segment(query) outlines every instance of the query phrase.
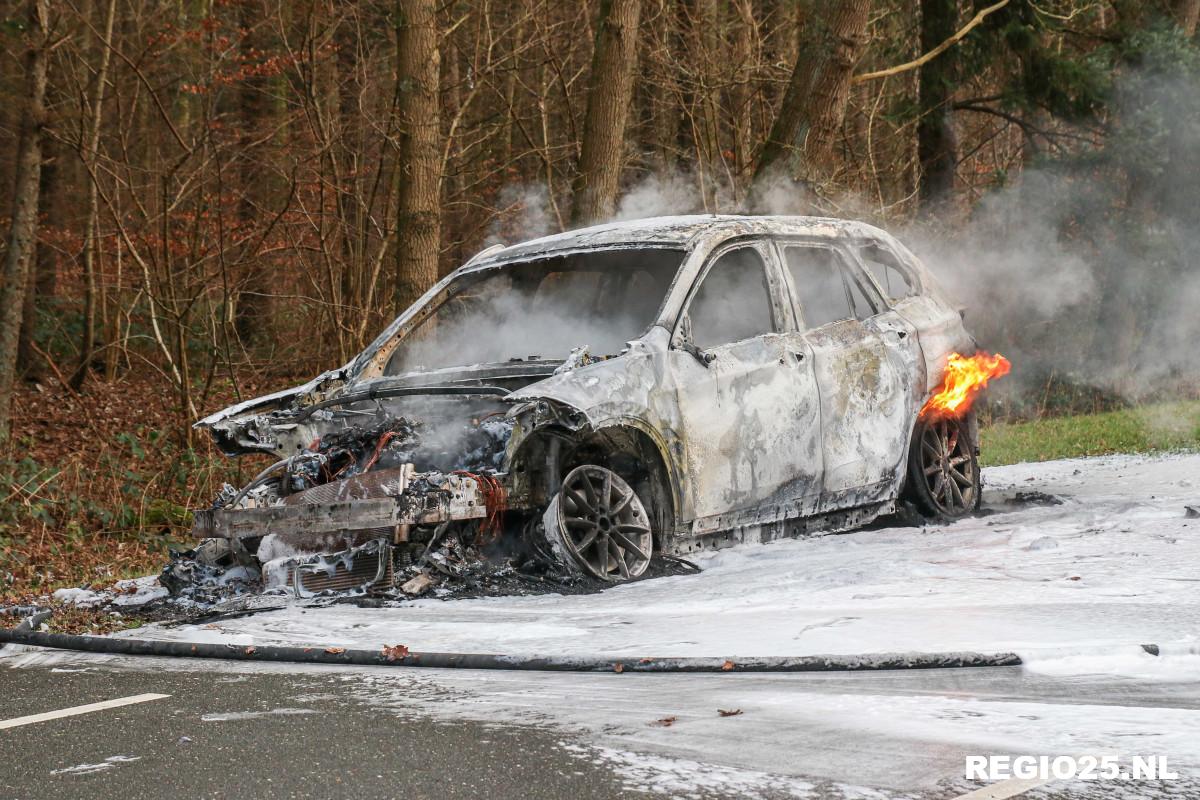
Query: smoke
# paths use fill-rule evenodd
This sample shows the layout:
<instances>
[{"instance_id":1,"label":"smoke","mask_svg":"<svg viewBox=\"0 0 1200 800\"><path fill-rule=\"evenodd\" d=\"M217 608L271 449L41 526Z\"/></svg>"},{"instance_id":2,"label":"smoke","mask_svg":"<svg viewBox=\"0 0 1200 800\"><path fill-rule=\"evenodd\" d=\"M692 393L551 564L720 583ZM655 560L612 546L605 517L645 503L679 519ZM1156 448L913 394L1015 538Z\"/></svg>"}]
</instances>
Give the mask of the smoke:
<instances>
[{"instance_id":1,"label":"smoke","mask_svg":"<svg viewBox=\"0 0 1200 800\"><path fill-rule=\"evenodd\" d=\"M692 176L683 172L670 174L650 174L624 192L620 199L613 221L619 221L667 215L699 213L704 211L702 194Z\"/></svg>"},{"instance_id":2,"label":"smoke","mask_svg":"<svg viewBox=\"0 0 1200 800\"><path fill-rule=\"evenodd\" d=\"M1102 131L1091 144L1066 136L1051 147L1042 139L1043 154L1006 182L965 208L919 220L896 219L894 209L853 194L816 194L782 174L760 182L749 196L721 169L687 169L645 176L622 192L613 220L696 213L750 211L761 214L814 214L861 219L890 230L922 258L965 311L965 321L985 349L1006 353L1014 363L1013 375L999 385L1014 404L1028 406L1051 385L1076 388L1079 398L1093 396L1099 402L1196 392L1200 367L1200 170L1200 64L1194 51L1185 57L1178 41L1159 35L1141 44L1142 54L1123 65L1114 79ZM514 187L503 196L515 211L506 215L504 240L514 242L558 228L552 205L541 188ZM582 330L570 344L587 344Z\"/></svg>"},{"instance_id":3,"label":"smoke","mask_svg":"<svg viewBox=\"0 0 1200 800\"><path fill-rule=\"evenodd\" d=\"M1098 266L1061 233L1079 216L1070 183L1054 173L1030 168L1015 183L986 195L974 208L969 218L955 229L941 219L912 223L893 232L928 265L958 307L963 309L965 322L985 350L1003 352L1014 362L1014 374L1003 383L1009 394L1029 392L1053 374L1059 379L1077 383L1094 383L1085 354L1091 343L1099 294Z\"/></svg>"},{"instance_id":4,"label":"smoke","mask_svg":"<svg viewBox=\"0 0 1200 800\"><path fill-rule=\"evenodd\" d=\"M1200 225L1200 71L1170 58L1159 64L1152 60L1119 76L1113 88L1108 129L1101 145L1075 149L1024 171L1015 181L985 196L956 230L932 220L897 232L965 305L968 324L987 348L1004 352L1015 362L1010 396L1056 382L1132 401L1196 392L1200 373L1200 252L1196 238Z\"/></svg>"},{"instance_id":5,"label":"smoke","mask_svg":"<svg viewBox=\"0 0 1200 800\"><path fill-rule=\"evenodd\" d=\"M498 208L487 235L485 245L506 244L547 235L559 229L548 192L543 185L511 184L501 190L498 200Z\"/></svg>"}]
</instances>

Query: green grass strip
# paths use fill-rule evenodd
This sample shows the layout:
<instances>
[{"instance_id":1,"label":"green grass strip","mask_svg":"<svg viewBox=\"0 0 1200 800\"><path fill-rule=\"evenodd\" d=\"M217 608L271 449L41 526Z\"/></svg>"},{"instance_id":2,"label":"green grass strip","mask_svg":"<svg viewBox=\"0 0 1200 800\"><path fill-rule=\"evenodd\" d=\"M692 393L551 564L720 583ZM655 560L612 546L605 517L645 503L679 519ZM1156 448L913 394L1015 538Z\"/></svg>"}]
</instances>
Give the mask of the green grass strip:
<instances>
[{"instance_id":1,"label":"green grass strip","mask_svg":"<svg viewBox=\"0 0 1200 800\"><path fill-rule=\"evenodd\" d=\"M1200 401L1179 401L1101 413L1049 418L1027 422L999 423L984 426L981 432L982 463L987 466L1117 453L1136 453L1200 449Z\"/></svg>"}]
</instances>

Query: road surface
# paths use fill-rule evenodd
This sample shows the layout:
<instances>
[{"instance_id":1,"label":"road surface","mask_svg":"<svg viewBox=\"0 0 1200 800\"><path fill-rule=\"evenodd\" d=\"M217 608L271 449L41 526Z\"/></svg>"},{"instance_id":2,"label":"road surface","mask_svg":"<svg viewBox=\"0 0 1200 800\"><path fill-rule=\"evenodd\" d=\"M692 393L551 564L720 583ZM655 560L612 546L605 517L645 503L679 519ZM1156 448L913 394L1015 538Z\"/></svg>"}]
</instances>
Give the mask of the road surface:
<instances>
[{"instance_id":1,"label":"road surface","mask_svg":"<svg viewBox=\"0 0 1200 800\"><path fill-rule=\"evenodd\" d=\"M994 752L984 741L1015 723L1030 736L1024 746L1078 754L1089 750L1097 733L1126 740L1121 755L1169 753L1188 747L1186 730L1170 731L1191 725L1192 748L1200 731L1200 683L1161 683L1097 677L1054 678L1014 668L802 675L577 675L283 667L26 652L0 661L0 719L11 718L152 693L168 697L0 730L0 796L11 798L116 797L407 798L512 797L550 798L671 797L957 798L983 784L963 781L964 756ZM1200 797L1194 770L1181 770L1180 780L1112 784L1050 783L1023 797ZM741 709L741 715L720 717L717 708Z\"/></svg>"},{"instance_id":2,"label":"road surface","mask_svg":"<svg viewBox=\"0 0 1200 800\"><path fill-rule=\"evenodd\" d=\"M378 609L296 606L214 624L138 629L133 636L235 643L362 647L405 644L414 649L550 655L740 656L957 650L1016 651L1027 664L1011 668L808 674L582 674L377 668L348 669L92 656L10 647L0 651L0 797L571 797L796 797L829 800L949 800L961 797L1200 798L1200 523L1183 512L1200 497L1200 455L1095 459L988 470L988 514L945 527L881 529L725 551L701 559L704 573L643 582L592 595L425 601ZM965 758L983 755L1103 755L1164 757L1178 779L1105 782L1053 781L1037 786L965 780ZM6 727L4 721L150 693L170 696ZM1162 645L1156 657L1140 643Z\"/></svg>"}]
</instances>

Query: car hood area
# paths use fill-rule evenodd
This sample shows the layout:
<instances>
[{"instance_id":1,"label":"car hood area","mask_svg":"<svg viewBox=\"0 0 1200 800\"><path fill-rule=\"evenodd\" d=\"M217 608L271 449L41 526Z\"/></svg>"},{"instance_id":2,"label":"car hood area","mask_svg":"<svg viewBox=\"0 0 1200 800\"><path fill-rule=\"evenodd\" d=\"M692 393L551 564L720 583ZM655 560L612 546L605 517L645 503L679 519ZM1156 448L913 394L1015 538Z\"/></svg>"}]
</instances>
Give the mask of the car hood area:
<instances>
[{"instance_id":1,"label":"car hood area","mask_svg":"<svg viewBox=\"0 0 1200 800\"><path fill-rule=\"evenodd\" d=\"M481 364L452 369L359 381L347 380L348 368L330 370L301 385L234 404L198 421L194 426L209 433L220 450L227 455L235 456L253 453L270 453L283 457L303 448L328 428L334 410L374 405L379 413L453 415L453 403L432 401L428 398L502 398L514 391L525 390L554 375L564 362L515 359L502 364Z\"/></svg>"}]
</instances>

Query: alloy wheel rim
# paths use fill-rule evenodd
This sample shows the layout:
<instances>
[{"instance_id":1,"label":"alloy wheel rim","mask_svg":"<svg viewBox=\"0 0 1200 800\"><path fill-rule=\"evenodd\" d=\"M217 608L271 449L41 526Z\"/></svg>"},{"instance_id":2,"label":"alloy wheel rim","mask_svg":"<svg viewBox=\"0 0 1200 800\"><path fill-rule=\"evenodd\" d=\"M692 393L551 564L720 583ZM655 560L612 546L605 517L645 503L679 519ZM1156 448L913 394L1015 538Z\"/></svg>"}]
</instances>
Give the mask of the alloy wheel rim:
<instances>
[{"instance_id":1,"label":"alloy wheel rim","mask_svg":"<svg viewBox=\"0 0 1200 800\"><path fill-rule=\"evenodd\" d=\"M558 506L559 529L562 541L568 553L585 572L605 580L625 580L643 575L649 565L652 549L652 535L646 510L632 488L619 476L606 468L585 464L572 470L563 481Z\"/></svg>"},{"instance_id":2,"label":"alloy wheel rim","mask_svg":"<svg viewBox=\"0 0 1200 800\"><path fill-rule=\"evenodd\" d=\"M922 476L931 498L941 511L950 514L960 514L974 508L977 490L975 476L976 467L972 459L967 438L961 435L960 426L954 421L946 419L936 419L926 425L921 438L921 452Z\"/></svg>"}]
</instances>

